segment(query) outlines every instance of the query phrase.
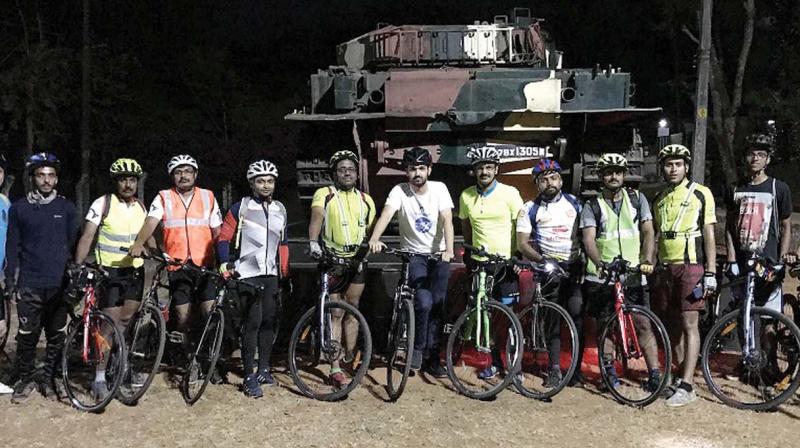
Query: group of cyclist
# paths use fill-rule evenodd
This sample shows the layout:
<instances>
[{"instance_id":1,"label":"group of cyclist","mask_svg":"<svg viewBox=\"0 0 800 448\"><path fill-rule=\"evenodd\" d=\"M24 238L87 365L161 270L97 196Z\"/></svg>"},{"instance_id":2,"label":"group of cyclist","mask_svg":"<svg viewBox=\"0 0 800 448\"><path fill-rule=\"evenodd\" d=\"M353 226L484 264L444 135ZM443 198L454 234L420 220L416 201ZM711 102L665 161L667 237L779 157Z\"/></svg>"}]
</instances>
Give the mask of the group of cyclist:
<instances>
[{"instance_id":1,"label":"group of cyclist","mask_svg":"<svg viewBox=\"0 0 800 448\"><path fill-rule=\"evenodd\" d=\"M60 163L52 153L37 153L25 164L33 189L9 207L8 199L0 194L1 238L5 238L5 292L16 299L19 319L15 373L18 379L12 390L0 383L0 392L12 393L12 401L23 402L37 387L44 396L64 397L63 384L58 379L69 307L63 296L68 271L85 262L93 244L96 261L108 274L98 293L105 312L123 329L136 311L143 295L144 257L158 249L153 235L160 224L164 255L171 259L250 280L236 289L244 314L241 336L245 396L262 397L262 386L275 385L270 362L278 318L280 279L288 276L287 215L285 207L273 197L278 176L276 165L263 159L250 164L246 176L253 193L236 202L224 217L212 191L195 186L200 166L190 155L177 155L166 166L174 185L159 192L148 208L136 196L143 169L134 159L120 159L111 164L112 191L93 201L82 226L74 204L57 193ZM460 193L458 211L464 242L509 259L518 251L527 261L558 263L569 276L547 283L543 295L565 307L578 327L580 357L584 347L583 316L604 321L614 315L613 288L605 279L608 265L621 257L645 274L625 276L626 300L652 308L666 322L681 372L669 384L666 405L680 407L697 399L692 385L700 344L698 324L705 298L717 289L715 198L708 188L690 180L691 153L684 145L670 144L659 151L658 162L667 185L650 204L644 194L625 185L628 164L623 154L604 153L595 165L603 186L600 195L583 203L562 189L561 166L553 159L541 159L531 171L539 196L525 203L515 187L498 182L501 154L492 146L472 147L468 153L473 184ZM361 162L357 154L348 150L335 152L329 162L333 184L319 189L313 195L308 233L311 257L329 254L352 260L366 241L376 254L386 248L381 239L396 213L401 247L421 256L410 259L408 282L414 290L415 338L410 367L436 377L447 376L440 359L439 340L454 248L453 203L446 184L430 180L433 161L428 149L416 147L406 150L402 158L408 180L393 187L378 218L373 198L357 188ZM745 161L747 176L727 193L727 276L739 276L752 252L793 264L797 257L790 249L791 200L788 186L764 173L772 157L773 140L765 134L748 139ZM168 275L174 327L186 345L194 306L207 313L217 292L211 276L170 264ZM358 305L364 289L366 266L359 260L339 289L331 292L331 299ZM506 305L520 301L520 278L510 266L492 293ZM659 371L655 339L644 330L639 339L650 368L648 383L659 384L665 372ZM337 360L332 360L328 381L343 388L350 381ZM39 375L34 374L36 347L43 328L46 336L45 364ZM344 318L334 324L334 337L356 335L358 323ZM108 394L105 367L98 364L92 389L97 396ZM559 357L553 354L547 382L561 382ZM479 376L488 380L501 372L499 355ZM780 284L767 304L781 310ZM483 260L478 254L463 254L467 267ZM586 381L578 369L570 384L581 385ZM3 157L0 168L0 186L7 164ZM0 330L7 331L6 316L0 316ZM613 364L601 365L614 378ZM654 273L657 263L667 266Z\"/></svg>"}]
</instances>

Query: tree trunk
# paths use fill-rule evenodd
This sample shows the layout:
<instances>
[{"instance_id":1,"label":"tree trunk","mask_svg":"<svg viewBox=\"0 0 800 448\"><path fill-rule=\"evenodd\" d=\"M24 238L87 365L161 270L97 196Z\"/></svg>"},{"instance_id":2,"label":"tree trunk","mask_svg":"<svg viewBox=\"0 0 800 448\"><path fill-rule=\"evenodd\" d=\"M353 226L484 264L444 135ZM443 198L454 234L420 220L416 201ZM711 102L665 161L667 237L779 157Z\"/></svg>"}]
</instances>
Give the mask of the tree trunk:
<instances>
[{"instance_id":1,"label":"tree trunk","mask_svg":"<svg viewBox=\"0 0 800 448\"><path fill-rule=\"evenodd\" d=\"M81 163L80 168L81 176L76 188L77 206L82 216L88 208L90 191L89 184L90 163L91 155L90 124L91 107L90 103L91 99L91 69L90 36L89 28L90 22L90 0L83 0L83 37L82 60L82 81L81 108L82 112L81 121Z\"/></svg>"}]
</instances>

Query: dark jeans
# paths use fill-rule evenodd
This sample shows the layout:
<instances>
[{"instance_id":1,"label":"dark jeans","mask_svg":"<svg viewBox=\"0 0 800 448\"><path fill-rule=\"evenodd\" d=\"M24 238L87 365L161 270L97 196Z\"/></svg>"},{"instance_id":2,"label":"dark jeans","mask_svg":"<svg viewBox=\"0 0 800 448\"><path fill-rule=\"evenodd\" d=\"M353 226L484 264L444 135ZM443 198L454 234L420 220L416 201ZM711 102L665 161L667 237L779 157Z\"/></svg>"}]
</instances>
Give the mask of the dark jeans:
<instances>
[{"instance_id":1,"label":"dark jeans","mask_svg":"<svg viewBox=\"0 0 800 448\"><path fill-rule=\"evenodd\" d=\"M44 368L45 380L49 380L61 372L61 361L67 323L68 308L62 296L62 288L33 288L21 287L17 307L19 322L19 327L16 339L17 344L16 368L21 379L29 379L33 373L35 364L36 348L42 329L44 329L47 342L46 346Z\"/></svg>"},{"instance_id":2,"label":"dark jeans","mask_svg":"<svg viewBox=\"0 0 800 448\"><path fill-rule=\"evenodd\" d=\"M242 331L242 357L245 376L251 374L255 365L255 354L258 349L259 360L258 365L259 371L269 369L271 354L275 337L275 331L277 320L277 308L278 278L274 276L259 276L245 279L246 282L264 286L264 290L257 290L246 285L239 285L237 292L245 313Z\"/></svg>"},{"instance_id":3,"label":"dark jeans","mask_svg":"<svg viewBox=\"0 0 800 448\"><path fill-rule=\"evenodd\" d=\"M424 358L431 358L438 359L439 345L439 335L443 313L443 304L447 290L450 271L450 266L447 262L432 260L419 256L415 256L410 260L408 284L415 290L415 336L414 349L421 352Z\"/></svg>"}]
</instances>

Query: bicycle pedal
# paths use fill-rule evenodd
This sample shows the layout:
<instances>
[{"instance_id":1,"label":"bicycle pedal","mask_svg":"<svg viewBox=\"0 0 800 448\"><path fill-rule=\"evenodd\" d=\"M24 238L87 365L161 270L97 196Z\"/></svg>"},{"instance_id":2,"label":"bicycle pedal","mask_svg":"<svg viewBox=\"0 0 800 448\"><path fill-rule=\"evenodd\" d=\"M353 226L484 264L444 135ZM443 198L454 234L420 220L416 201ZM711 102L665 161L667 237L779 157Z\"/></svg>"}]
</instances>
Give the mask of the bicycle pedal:
<instances>
[{"instance_id":1,"label":"bicycle pedal","mask_svg":"<svg viewBox=\"0 0 800 448\"><path fill-rule=\"evenodd\" d=\"M133 351L131 352L131 356L140 358L144 358L145 356L145 354L143 352Z\"/></svg>"},{"instance_id":2,"label":"bicycle pedal","mask_svg":"<svg viewBox=\"0 0 800 448\"><path fill-rule=\"evenodd\" d=\"M175 344L183 344L184 342L184 334L180 332L174 331L169 333L168 332L168 337L169 341Z\"/></svg>"},{"instance_id":3,"label":"bicycle pedal","mask_svg":"<svg viewBox=\"0 0 800 448\"><path fill-rule=\"evenodd\" d=\"M476 347L476 350L481 353L491 353L491 349L490 348L482 347Z\"/></svg>"}]
</instances>

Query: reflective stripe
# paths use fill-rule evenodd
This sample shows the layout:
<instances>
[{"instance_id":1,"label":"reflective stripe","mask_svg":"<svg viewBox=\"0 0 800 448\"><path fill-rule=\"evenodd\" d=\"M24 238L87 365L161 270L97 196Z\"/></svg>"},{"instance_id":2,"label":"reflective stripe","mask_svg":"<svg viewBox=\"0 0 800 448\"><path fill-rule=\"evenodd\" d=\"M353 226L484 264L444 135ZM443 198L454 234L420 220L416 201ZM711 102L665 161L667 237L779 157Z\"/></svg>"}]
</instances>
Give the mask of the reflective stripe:
<instances>
[{"instance_id":1,"label":"reflective stripe","mask_svg":"<svg viewBox=\"0 0 800 448\"><path fill-rule=\"evenodd\" d=\"M127 251L123 251L119 246L113 246L106 244L98 242L96 245L97 249L101 251L106 252L118 254L123 254L127 255Z\"/></svg>"},{"instance_id":2,"label":"reflective stripe","mask_svg":"<svg viewBox=\"0 0 800 448\"><path fill-rule=\"evenodd\" d=\"M164 213L162 218L165 220L173 214L172 207L172 203L171 198L168 197L169 193L169 190L165 191L162 191L160 194L162 201L162 205Z\"/></svg>"},{"instance_id":3,"label":"reflective stripe","mask_svg":"<svg viewBox=\"0 0 800 448\"><path fill-rule=\"evenodd\" d=\"M129 243L134 241L137 235L138 234L113 234L109 232L104 229L100 230L100 236L104 238L112 241Z\"/></svg>"},{"instance_id":4,"label":"reflective stripe","mask_svg":"<svg viewBox=\"0 0 800 448\"><path fill-rule=\"evenodd\" d=\"M201 196L203 208L203 212L202 212L204 217L209 215L210 213L211 206L210 205L210 200L208 192L204 190L201 190Z\"/></svg>"},{"instance_id":5,"label":"reflective stripe","mask_svg":"<svg viewBox=\"0 0 800 448\"><path fill-rule=\"evenodd\" d=\"M193 218L188 218L184 219L168 219L163 222L163 228L181 228L187 225L190 226L204 226L208 227L210 224L210 220L206 218L207 219Z\"/></svg>"}]
</instances>

